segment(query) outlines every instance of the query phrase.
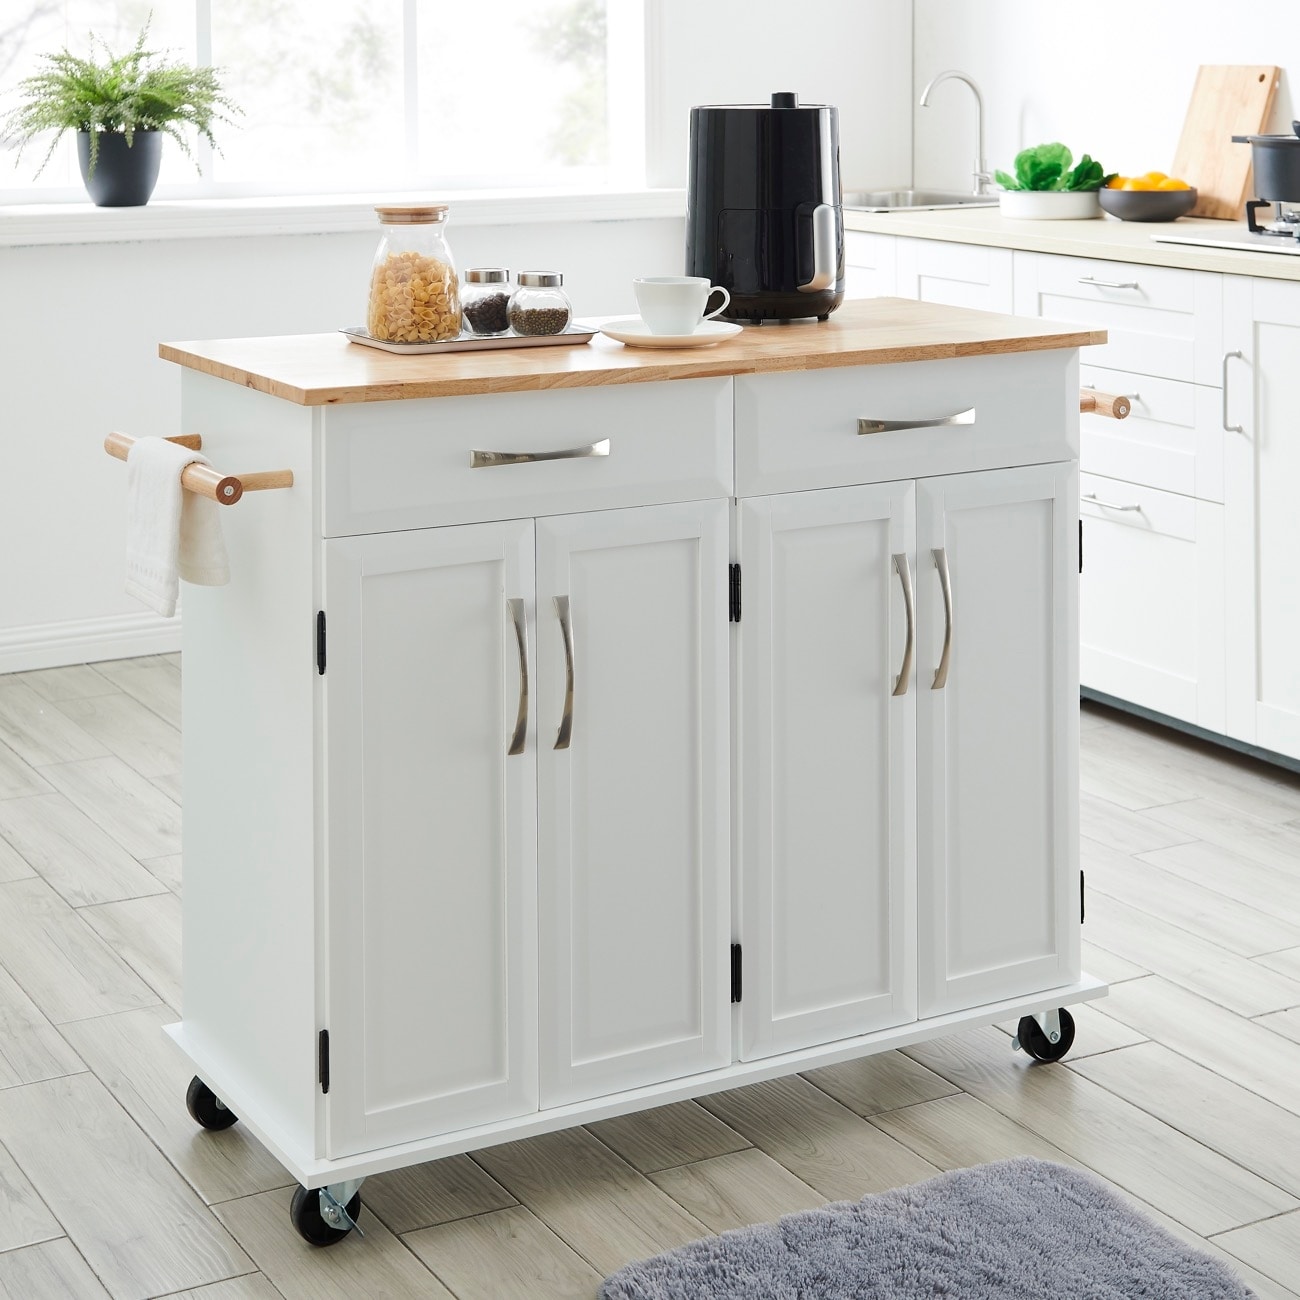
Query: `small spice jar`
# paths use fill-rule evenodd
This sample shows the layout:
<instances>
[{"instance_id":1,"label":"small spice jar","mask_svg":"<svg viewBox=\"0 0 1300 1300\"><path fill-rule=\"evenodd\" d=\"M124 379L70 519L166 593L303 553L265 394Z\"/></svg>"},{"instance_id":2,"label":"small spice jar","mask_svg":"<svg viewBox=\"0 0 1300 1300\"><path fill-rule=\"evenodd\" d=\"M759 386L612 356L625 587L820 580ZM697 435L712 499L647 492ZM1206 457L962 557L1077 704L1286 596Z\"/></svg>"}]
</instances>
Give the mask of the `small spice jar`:
<instances>
[{"instance_id":1,"label":"small spice jar","mask_svg":"<svg viewBox=\"0 0 1300 1300\"><path fill-rule=\"evenodd\" d=\"M377 207L382 232L372 268L367 314L367 331L375 338L393 342L424 343L456 338L461 332L461 311L457 273L445 235L448 205Z\"/></svg>"},{"instance_id":2,"label":"small spice jar","mask_svg":"<svg viewBox=\"0 0 1300 1300\"><path fill-rule=\"evenodd\" d=\"M510 298L508 309L509 325L515 334L526 336L552 335L565 332L572 317L571 303L562 288L563 276L557 272L519 272L518 287Z\"/></svg>"},{"instance_id":3,"label":"small spice jar","mask_svg":"<svg viewBox=\"0 0 1300 1300\"><path fill-rule=\"evenodd\" d=\"M472 268L465 271L461 288L461 305L464 325L468 332L478 337L492 337L506 334L510 327L508 309L512 291L509 270L504 268Z\"/></svg>"}]
</instances>

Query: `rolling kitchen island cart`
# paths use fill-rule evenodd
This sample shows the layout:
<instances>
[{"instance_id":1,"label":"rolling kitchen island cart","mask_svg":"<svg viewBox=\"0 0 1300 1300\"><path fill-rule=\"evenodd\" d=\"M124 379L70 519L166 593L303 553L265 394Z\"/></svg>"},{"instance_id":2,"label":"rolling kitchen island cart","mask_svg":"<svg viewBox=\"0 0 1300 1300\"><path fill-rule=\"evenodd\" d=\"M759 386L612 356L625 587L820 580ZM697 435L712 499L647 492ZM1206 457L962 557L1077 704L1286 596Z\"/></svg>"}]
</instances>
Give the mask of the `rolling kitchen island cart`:
<instances>
[{"instance_id":1,"label":"rolling kitchen island cart","mask_svg":"<svg viewBox=\"0 0 1300 1300\"><path fill-rule=\"evenodd\" d=\"M189 1108L210 1129L242 1120L299 1181L292 1217L305 1238L323 1245L351 1229L366 1175L902 1046L969 1026L1022 1017L1022 1047L1044 1060L1062 1056L1072 1034L1065 1006L1106 991L1079 969L1081 889L1077 841L1078 352L1097 332L900 300L852 301L826 323L751 330L714 348L646 352L613 345L419 357L388 356L329 335L163 345L162 356L183 366L183 427L218 467L252 475L187 474L219 500L269 486L223 514L232 584L186 589L184 615L184 1020L168 1029L196 1070Z\"/></svg>"}]
</instances>

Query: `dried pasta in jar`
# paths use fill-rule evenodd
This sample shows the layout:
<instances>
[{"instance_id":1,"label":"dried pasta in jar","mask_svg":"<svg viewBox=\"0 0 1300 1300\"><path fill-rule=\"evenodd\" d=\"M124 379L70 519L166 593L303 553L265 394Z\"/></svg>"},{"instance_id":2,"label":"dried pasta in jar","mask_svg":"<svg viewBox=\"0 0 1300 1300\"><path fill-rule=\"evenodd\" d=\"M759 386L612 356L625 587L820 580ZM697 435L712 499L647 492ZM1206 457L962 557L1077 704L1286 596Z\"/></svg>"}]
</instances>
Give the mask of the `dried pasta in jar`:
<instances>
[{"instance_id":1,"label":"dried pasta in jar","mask_svg":"<svg viewBox=\"0 0 1300 1300\"><path fill-rule=\"evenodd\" d=\"M458 280L452 256L443 234L448 212L445 204L414 207L377 207L383 232L373 265L368 298L366 328L373 338L396 343L427 343L456 338L462 327Z\"/></svg>"}]
</instances>

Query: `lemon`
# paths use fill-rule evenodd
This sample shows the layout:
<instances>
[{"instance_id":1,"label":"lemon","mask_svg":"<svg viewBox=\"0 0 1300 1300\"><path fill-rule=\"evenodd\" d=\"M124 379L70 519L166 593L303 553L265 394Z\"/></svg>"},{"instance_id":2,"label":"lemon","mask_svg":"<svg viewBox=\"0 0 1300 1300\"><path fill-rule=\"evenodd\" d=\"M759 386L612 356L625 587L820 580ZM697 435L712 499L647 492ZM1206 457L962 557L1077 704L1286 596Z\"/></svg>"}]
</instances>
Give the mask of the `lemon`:
<instances>
[{"instance_id":1,"label":"lemon","mask_svg":"<svg viewBox=\"0 0 1300 1300\"><path fill-rule=\"evenodd\" d=\"M1158 184L1168 179L1167 174L1159 171L1150 171L1144 174L1144 178L1154 184Z\"/></svg>"},{"instance_id":2,"label":"lemon","mask_svg":"<svg viewBox=\"0 0 1300 1300\"><path fill-rule=\"evenodd\" d=\"M1114 189L1123 189L1128 179L1128 178L1117 174L1111 178L1107 184L1107 188Z\"/></svg>"},{"instance_id":3,"label":"lemon","mask_svg":"<svg viewBox=\"0 0 1300 1300\"><path fill-rule=\"evenodd\" d=\"M1181 179L1174 177L1166 177L1156 185L1156 189L1163 191L1184 191L1191 188L1186 182Z\"/></svg>"}]
</instances>

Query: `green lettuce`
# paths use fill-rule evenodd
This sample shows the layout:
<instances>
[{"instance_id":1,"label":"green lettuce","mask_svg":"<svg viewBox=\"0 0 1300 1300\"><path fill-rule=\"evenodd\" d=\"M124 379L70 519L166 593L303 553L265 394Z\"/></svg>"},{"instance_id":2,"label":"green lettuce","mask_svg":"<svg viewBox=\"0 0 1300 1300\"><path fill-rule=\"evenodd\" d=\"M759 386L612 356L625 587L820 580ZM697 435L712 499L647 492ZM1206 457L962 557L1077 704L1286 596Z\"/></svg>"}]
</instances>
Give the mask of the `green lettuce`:
<instances>
[{"instance_id":1,"label":"green lettuce","mask_svg":"<svg viewBox=\"0 0 1300 1300\"><path fill-rule=\"evenodd\" d=\"M1023 150L1015 157L1015 176L1001 170L995 171L995 179L1006 191L1090 191L1100 189L1110 178L1100 164L1085 153L1074 168L1072 152L1063 143L1051 142Z\"/></svg>"}]
</instances>

